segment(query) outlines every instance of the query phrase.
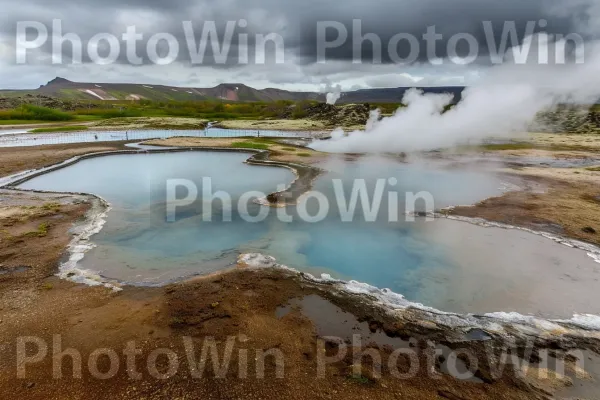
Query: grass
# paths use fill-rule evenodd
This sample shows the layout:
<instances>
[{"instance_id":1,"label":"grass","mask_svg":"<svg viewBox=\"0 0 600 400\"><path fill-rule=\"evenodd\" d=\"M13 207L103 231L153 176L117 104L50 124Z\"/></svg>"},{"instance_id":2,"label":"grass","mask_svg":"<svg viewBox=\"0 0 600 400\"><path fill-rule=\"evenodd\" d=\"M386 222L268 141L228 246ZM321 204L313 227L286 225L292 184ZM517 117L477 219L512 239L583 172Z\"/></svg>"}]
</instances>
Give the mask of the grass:
<instances>
[{"instance_id":1,"label":"grass","mask_svg":"<svg viewBox=\"0 0 600 400\"><path fill-rule=\"evenodd\" d=\"M489 151L512 150L524 150L536 148L536 146L532 143L504 143L500 144L488 144L480 146L485 150Z\"/></svg>"},{"instance_id":2,"label":"grass","mask_svg":"<svg viewBox=\"0 0 600 400\"><path fill-rule=\"evenodd\" d=\"M590 167L586 168L587 171L598 172L600 172L600 166L595 166L597 167Z\"/></svg>"},{"instance_id":3,"label":"grass","mask_svg":"<svg viewBox=\"0 0 600 400\"><path fill-rule=\"evenodd\" d=\"M47 222L43 222L41 223L40 223L37 229L38 230L28 232L23 235L25 237L45 237L48 233L50 226Z\"/></svg>"},{"instance_id":4,"label":"grass","mask_svg":"<svg viewBox=\"0 0 600 400\"><path fill-rule=\"evenodd\" d=\"M362 375L351 374L347 376L348 379L359 384L364 385L368 385L373 383L369 378Z\"/></svg>"},{"instance_id":5,"label":"grass","mask_svg":"<svg viewBox=\"0 0 600 400\"><path fill-rule=\"evenodd\" d=\"M88 121L98 121L104 119L100 116L94 115L74 115L74 119L77 121L87 122Z\"/></svg>"},{"instance_id":6,"label":"grass","mask_svg":"<svg viewBox=\"0 0 600 400\"><path fill-rule=\"evenodd\" d=\"M4 120L0 119L0 126L7 125L18 125L37 124L41 124L46 123L49 121L35 120L14 120L8 119Z\"/></svg>"},{"instance_id":7,"label":"grass","mask_svg":"<svg viewBox=\"0 0 600 400\"><path fill-rule=\"evenodd\" d=\"M87 126L77 125L72 125L70 126L51 127L47 128L39 128L31 130L30 133L45 133L62 132L83 131L88 129L88 127Z\"/></svg>"},{"instance_id":8,"label":"grass","mask_svg":"<svg viewBox=\"0 0 600 400\"><path fill-rule=\"evenodd\" d=\"M263 150L267 150L269 149L269 145L264 143L259 143L248 141L238 141L240 142L235 142L231 143L231 146L235 148L243 148L252 149Z\"/></svg>"},{"instance_id":9,"label":"grass","mask_svg":"<svg viewBox=\"0 0 600 400\"><path fill-rule=\"evenodd\" d=\"M304 157L311 157L311 154L309 153L304 152L302 153L297 153L297 156Z\"/></svg>"},{"instance_id":10,"label":"grass","mask_svg":"<svg viewBox=\"0 0 600 400\"><path fill-rule=\"evenodd\" d=\"M12 110L4 110L0 111L0 120L15 120L20 121L24 120L45 121L69 121L75 118L72 114L55 109L27 104L21 106Z\"/></svg>"},{"instance_id":11,"label":"grass","mask_svg":"<svg viewBox=\"0 0 600 400\"><path fill-rule=\"evenodd\" d=\"M48 202L50 203L46 203L41 207L45 210L48 211L59 212L61 207L61 204L57 202Z\"/></svg>"}]
</instances>

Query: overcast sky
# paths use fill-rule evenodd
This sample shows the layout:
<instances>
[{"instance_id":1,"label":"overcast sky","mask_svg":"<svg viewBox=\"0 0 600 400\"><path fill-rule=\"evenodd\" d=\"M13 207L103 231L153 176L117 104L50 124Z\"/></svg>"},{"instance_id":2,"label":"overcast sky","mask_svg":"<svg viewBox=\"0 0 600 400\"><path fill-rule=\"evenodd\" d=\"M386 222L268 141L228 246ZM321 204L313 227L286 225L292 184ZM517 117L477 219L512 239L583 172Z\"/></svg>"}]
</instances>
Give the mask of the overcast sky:
<instances>
[{"instance_id":1,"label":"overcast sky","mask_svg":"<svg viewBox=\"0 0 600 400\"><path fill-rule=\"evenodd\" d=\"M498 44L505 21L515 22L521 41L529 20L534 23L536 32L540 30L538 21L547 20L547 32L554 34L580 34L586 41L596 39L600 24L600 0L275 0L77 0L30 0L14 1L0 0L2 11L0 18L0 88L34 88L57 76L77 81L100 82L125 82L198 87L209 87L225 82L240 82L257 88L276 87L291 90L322 90L339 84L344 90L375 87L450 85L467 85L475 81L491 67L489 42L483 27L483 21L491 21ZM16 51L17 21L35 21L44 24L52 35L52 19L62 20L63 33L75 33L82 39L84 47L83 64L74 65L70 62L73 52L69 44L62 45L63 64L52 65L52 47L49 42L38 50L29 50L26 65L17 65ZM247 20L247 26L236 26L229 55L224 64L217 63L210 50L201 64L191 62L182 22L191 21L198 42L206 21L215 21L220 35L224 34L227 21L236 21ZM108 65L99 65L91 61L86 52L88 40L98 33L110 33L120 39L129 26L135 26L138 33L143 34L137 52L141 58L141 65L133 65L128 59L123 42L116 62ZM156 65L146 54L145 48L149 37L158 32L174 35L180 45L178 59L167 65ZM317 63L317 26L320 21L333 21L346 27L349 37L345 44L326 52L325 63ZM468 65L455 65L447 51L448 40L455 34L470 34L476 39L479 47L476 60ZM400 64L390 56L387 49L391 38L398 33L414 35L419 41L419 51L409 64ZM361 20L362 34L373 33L383 42L382 63L373 63L373 52L370 43L365 43L360 52L361 62L353 61L352 34L352 20ZM256 34L268 35L272 33L279 35L284 43L284 62L276 62L274 46L267 46L266 63L257 64L254 59ZM436 65L432 64L422 37L432 25L443 37L435 47L435 54L439 59ZM395 47L399 57L405 58L409 53L408 41L403 40ZM241 63L238 54L246 49L250 55L249 63ZM162 57L167 53L164 42L159 42L158 53ZM458 56L467 56L467 49L458 45ZM240 38L239 34L248 35L248 47ZM335 33L331 27L327 40L334 40ZM105 43L100 46L100 55L107 51ZM31 29L27 38L32 41L34 33Z\"/></svg>"}]
</instances>

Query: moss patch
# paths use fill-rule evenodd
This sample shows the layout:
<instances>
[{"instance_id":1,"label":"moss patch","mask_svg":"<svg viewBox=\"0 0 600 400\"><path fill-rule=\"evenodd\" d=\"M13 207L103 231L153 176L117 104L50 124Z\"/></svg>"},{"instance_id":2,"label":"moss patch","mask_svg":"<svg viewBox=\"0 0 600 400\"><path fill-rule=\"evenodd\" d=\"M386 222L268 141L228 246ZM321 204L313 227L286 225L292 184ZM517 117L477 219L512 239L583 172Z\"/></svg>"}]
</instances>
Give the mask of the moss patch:
<instances>
[{"instance_id":1,"label":"moss patch","mask_svg":"<svg viewBox=\"0 0 600 400\"><path fill-rule=\"evenodd\" d=\"M70 126L53 127L49 128L39 128L31 130L29 133L46 133L63 132L84 131L88 129L88 127L87 126L77 125L72 125Z\"/></svg>"},{"instance_id":2,"label":"moss patch","mask_svg":"<svg viewBox=\"0 0 600 400\"><path fill-rule=\"evenodd\" d=\"M270 149L268 144L252 142L248 141L241 141L239 142L234 142L230 145L235 148L244 148L262 150L266 150Z\"/></svg>"}]
</instances>

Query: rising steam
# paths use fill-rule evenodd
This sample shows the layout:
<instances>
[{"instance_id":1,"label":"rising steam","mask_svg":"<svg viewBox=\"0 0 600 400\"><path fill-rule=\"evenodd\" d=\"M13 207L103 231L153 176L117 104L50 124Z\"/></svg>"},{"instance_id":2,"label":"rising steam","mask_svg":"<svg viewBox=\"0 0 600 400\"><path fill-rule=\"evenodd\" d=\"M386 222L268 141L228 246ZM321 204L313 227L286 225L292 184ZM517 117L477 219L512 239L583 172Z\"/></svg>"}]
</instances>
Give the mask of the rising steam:
<instances>
[{"instance_id":1,"label":"rising steam","mask_svg":"<svg viewBox=\"0 0 600 400\"><path fill-rule=\"evenodd\" d=\"M600 97L600 48L597 43L587 43L586 58L584 64L556 65L518 65L511 63L491 68L490 72L477 84L465 89L462 101L449 111L443 113L444 108L452 102L452 96L444 94L425 94L415 89L407 91L402 101L406 106L397 110L393 116L380 119L379 113L373 113L364 131L355 131L347 133L340 129L333 132L331 140L313 142L312 147L318 150L332 152L352 152L371 153L425 151L467 143L478 143L490 137L509 138L526 131L539 112L550 108L559 103L588 104L593 103ZM539 38L531 37L532 41Z\"/></svg>"},{"instance_id":2,"label":"rising steam","mask_svg":"<svg viewBox=\"0 0 600 400\"><path fill-rule=\"evenodd\" d=\"M332 92L327 93L326 98L326 103L330 105L334 105L338 101L341 96L341 85L336 85L338 86L334 87Z\"/></svg>"}]
</instances>

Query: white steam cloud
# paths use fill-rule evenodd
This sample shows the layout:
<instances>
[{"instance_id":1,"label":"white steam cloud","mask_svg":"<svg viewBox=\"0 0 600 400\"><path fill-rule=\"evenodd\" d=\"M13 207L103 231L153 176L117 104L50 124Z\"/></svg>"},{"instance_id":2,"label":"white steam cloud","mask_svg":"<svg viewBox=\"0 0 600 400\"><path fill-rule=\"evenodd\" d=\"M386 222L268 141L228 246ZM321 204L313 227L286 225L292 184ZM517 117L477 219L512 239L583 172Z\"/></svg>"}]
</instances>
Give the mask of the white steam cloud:
<instances>
[{"instance_id":1,"label":"white steam cloud","mask_svg":"<svg viewBox=\"0 0 600 400\"><path fill-rule=\"evenodd\" d=\"M425 151L467 143L478 143L489 137L509 138L526 131L538 113L560 103L589 104L598 100L600 93L600 43L588 42L586 46L585 62L581 64L555 65L519 65L509 63L493 68L480 82L464 90L462 102L443 114L444 107L451 103L453 96L442 94L425 94L413 88L404 95L403 103L408 106L398 109L394 115L380 119L378 113L373 113L364 131L345 132L340 129L334 131L330 140L314 142L311 147L320 151L370 153ZM529 39L535 44L544 39L534 36Z\"/></svg>"},{"instance_id":2,"label":"white steam cloud","mask_svg":"<svg viewBox=\"0 0 600 400\"><path fill-rule=\"evenodd\" d=\"M326 103L331 105L335 105L335 104L339 99L341 96L341 85L336 85L338 86L334 87L332 92L327 93L326 98Z\"/></svg>"}]
</instances>

